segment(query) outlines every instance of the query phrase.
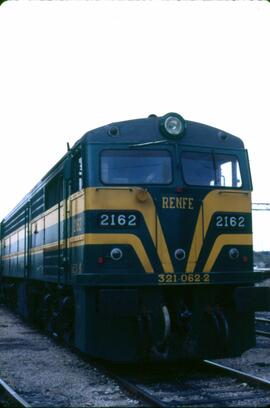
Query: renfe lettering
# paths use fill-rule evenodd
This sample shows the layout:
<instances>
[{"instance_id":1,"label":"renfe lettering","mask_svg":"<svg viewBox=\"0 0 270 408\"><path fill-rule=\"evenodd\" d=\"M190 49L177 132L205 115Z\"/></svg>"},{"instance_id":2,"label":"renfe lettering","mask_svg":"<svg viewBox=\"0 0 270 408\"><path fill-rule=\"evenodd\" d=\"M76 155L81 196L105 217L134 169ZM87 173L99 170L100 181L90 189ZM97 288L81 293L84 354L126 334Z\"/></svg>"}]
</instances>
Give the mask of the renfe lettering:
<instances>
[{"instance_id":1,"label":"renfe lettering","mask_svg":"<svg viewBox=\"0 0 270 408\"><path fill-rule=\"evenodd\" d=\"M162 198L162 208L165 209L182 209L193 210L194 208L193 204L194 200L194 198L188 197L176 197L172 196L168 197L164 196Z\"/></svg>"}]
</instances>

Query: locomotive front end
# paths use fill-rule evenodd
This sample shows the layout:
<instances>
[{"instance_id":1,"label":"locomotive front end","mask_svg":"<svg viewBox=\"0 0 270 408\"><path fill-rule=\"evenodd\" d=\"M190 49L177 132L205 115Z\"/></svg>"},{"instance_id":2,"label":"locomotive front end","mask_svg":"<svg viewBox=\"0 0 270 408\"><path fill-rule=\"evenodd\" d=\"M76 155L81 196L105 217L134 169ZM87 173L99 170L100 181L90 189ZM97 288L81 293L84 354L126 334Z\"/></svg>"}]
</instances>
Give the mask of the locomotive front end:
<instances>
[{"instance_id":1,"label":"locomotive front end","mask_svg":"<svg viewBox=\"0 0 270 408\"><path fill-rule=\"evenodd\" d=\"M241 310L242 300L254 285L251 212L251 191L252 187L247 153L240 139L212 127L193 122L186 121L178 114L170 113L161 118L152 115L148 118L109 125L88 133L84 138L85 182L86 186L80 199L73 201L73 235L71 241L73 280L75 287L76 313L75 342L78 348L92 355L114 361L164 360L169 361L190 358L204 358L240 355L244 351L254 345L255 337L253 310Z\"/></svg>"}]
</instances>

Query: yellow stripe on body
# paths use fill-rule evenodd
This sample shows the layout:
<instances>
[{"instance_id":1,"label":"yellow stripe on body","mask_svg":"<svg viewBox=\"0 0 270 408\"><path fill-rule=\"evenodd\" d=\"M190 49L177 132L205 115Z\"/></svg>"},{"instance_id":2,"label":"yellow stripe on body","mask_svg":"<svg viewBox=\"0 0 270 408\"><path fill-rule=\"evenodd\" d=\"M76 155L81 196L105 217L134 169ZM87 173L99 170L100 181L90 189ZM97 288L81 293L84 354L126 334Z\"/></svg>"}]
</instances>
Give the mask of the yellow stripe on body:
<instances>
[{"instance_id":1,"label":"yellow stripe on body","mask_svg":"<svg viewBox=\"0 0 270 408\"><path fill-rule=\"evenodd\" d=\"M21 252L15 252L11 254L5 255L2 256L3 261L4 260L8 260L13 258L16 257L24 256L24 251L19 251Z\"/></svg>"},{"instance_id":2,"label":"yellow stripe on body","mask_svg":"<svg viewBox=\"0 0 270 408\"><path fill-rule=\"evenodd\" d=\"M64 219L66 200L60 202L60 208L57 204L52 207L31 221L32 235L35 229L35 224L37 224L37 229L38 233L44 233L44 228L46 236L46 229L50 227L58 225L59 214L60 216L60 222L64 221L65 217ZM62 239L58 245L58 241L30 248L30 253L35 254L42 253L47 250L58 250L60 245L60 250L64 248L65 241ZM84 196L84 191L78 192L72 195L71 197L74 201L78 197ZM81 209L81 204L79 208Z\"/></svg>"},{"instance_id":3,"label":"yellow stripe on body","mask_svg":"<svg viewBox=\"0 0 270 408\"><path fill-rule=\"evenodd\" d=\"M45 219L45 228L47 228L54 225L58 223L58 213L59 211L58 204L55 205L44 212L40 214L33 219L32 219L30 223L33 227L33 224L40 222ZM60 202L60 221L64 221L64 207L66 202L65 200Z\"/></svg>"},{"instance_id":4,"label":"yellow stripe on body","mask_svg":"<svg viewBox=\"0 0 270 408\"><path fill-rule=\"evenodd\" d=\"M68 247L72 247L74 246L81 245L82 241L84 242L85 240L85 234L79 234L81 235L72 236L72 237L68 239ZM79 241L79 245L78 243Z\"/></svg>"},{"instance_id":5,"label":"yellow stripe on body","mask_svg":"<svg viewBox=\"0 0 270 408\"><path fill-rule=\"evenodd\" d=\"M44 229L58 224L58 204L41 214L34 218L36 219L31 220L29 227L31 234L38 232L39 233L44 233ZM10 242L6 245L17 243L20 239L24 239L25 231L27 224L24 224L24 226L19 228L3 238L2 242L6 241L10 239ZM64 200L60 204L60 221L64 221Z\"/></svg>"},{"instance_id":6,"label":"yellow stripe on body","mask_svg":"<svg viewBox=\"0 0 270 408\"><path fill-rule=\"evenodd\" d=\"M59 246L58 245L58 241L54 241L56 242L46 244L39 246L31 248L30 249L30 253L33 254L42 252L48 250L58 250ZM64 246L64 240L61 240L60 243L60 248L61 250Z\"/></svg>"},{"instance_id":7,"label":"yellow stripe on body","mask_svg":"<svg viewBox=\"0 0 270 408\"><path fill-rule=\"evenodd\" d=\"M45 244L38 246L30 248L30 254L35 254L42 253L45 251L50 250L50 251L54 250L58 250L59 246L58 245L58 241L56 241L52 243ZM19 256L24 256L25 252L23 251L19 251L21 252L15 252L11 254L2 256L2 259L8 259ZM63 249L64 247L64 240L61 240L60 243L60 249Z\"/></svg>"},{"instance_id":8,"label":"yellow stripe on body","mask_svg":"<svg viewBox=\"0 0 270 408\"><path fill-rule=\"evenodd\" d=\"M71 195L67 201L67 205L68 209L67 216L68 218L79 214L84 212L85 210L85 201L86 191L85 189Z\"/></svg>"},{"instance_id":9,"label":"yellow stripe on body","mask_svg":"<svg viewBox=\"0 0 270 408\"><path fill-rule=\"evenodd\" d=\"M232 190L228 191L222 190L213 190L204 198L199 213L189 254L186 270L187 273L193 273L196 265L196 263L202 248L204 240L208 230L210 222L214 213L219 212L232 212L251 213L251 193L237 190Z\"/></svg>"},{"instance_id":10,"label":"yellow stripe on body","mask_svg":"<svg viewBox=\"0 0 270 408\"><path fill-rule=\"evenodd\" d=\"M203 269L203 272L209 273L211 270L216 260L222 249L225 245L252 245L252 235L250 234L223 234L219 236L218 236L213 246L207 261Z\"/></svg>"},{"instance_id":11,"label":"yellow stripe on body","mask_svg":"<svg viewBox=\"0 0 270 408\"><path fill-rule=\"evenodd\" d=\"M63 201L60 206L60 215L59 212L58 206L51 211L47 212L44 218L44 226L45 232L46 234L46 229L50 227L58 224L59 214L60 216L60 222L64 220L64 206Z\"/></svg>"},{"instance_id":12,"label":"yellow stripe on body","mask_svg":"<svg viewBox=\"0 0 270 408\"><path fill-rule=\"evenodd\" d=\"M30 248L30 254L33 254L42 253L47 250L51 250L58 249L58 241L55 241L55 242L47 244L45 244ZM27 251L17 251L7 255L3 255L2 258L4 260L10 259L16 257L27 255ZM61 240L60 243L60 248L62 249L64 246L64 240Z\"/></svg>"}]
</instances>

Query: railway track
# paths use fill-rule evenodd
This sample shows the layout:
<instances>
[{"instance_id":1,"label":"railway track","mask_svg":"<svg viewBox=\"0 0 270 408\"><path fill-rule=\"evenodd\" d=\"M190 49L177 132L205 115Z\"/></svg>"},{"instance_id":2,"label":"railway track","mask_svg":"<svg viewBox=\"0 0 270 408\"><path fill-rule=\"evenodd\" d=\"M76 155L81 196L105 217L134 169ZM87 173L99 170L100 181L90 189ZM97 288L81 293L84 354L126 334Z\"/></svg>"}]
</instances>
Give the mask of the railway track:
<instances>
[{"instance_id":1,"label":"railway track","mask_svg":"<svg viewBox=\"0 0 270 408\"><path fill-rule=\"evenodd\" d=\"M98 368L110 375L114 379L134 396L148 405L146 406L162 407L164 408L181 406L190 407L228 407L235 406L253 407L255 406L270 407L270 381L268 381L205 359L202 364L190 365L183 368L166 366L158 367L156 371L150 370L137 371L132 373L128 372L124 372L103 366L97 363ZM0 407L30 407L30 405L22 398L9 386L4 381L0 379Z\"/></svg>"},{"instance_id":2,"label":"railway track","mask_svg":"<svg viewBox=\"0 0 270 408\"><path fill-rule=\"evenodd\" d=\"M0 407L22 407L26 408L31 406L23 399L23 398L18 395L16 391L11 388L6 382L1 379L0 380Z\"/></svg>"},{"instance_id":3,"label":"railway track","mask_svg":"<svg viewBox=\"0 0 270 408\"><path fill-rule=\"evenodd\" d=\"M182 406L189 407L234 407L238 406L251 407L257 406L270 407L270 381L262 379L208 360L204 360L200 365L171 369L167 366L163 365L163 374L160 367L157 372L147 372L143 371L134 373L114 373L110 370L109 374L130 392L149 406L162 407L178 407Z\"/></svg>"},{"instance_id":4,"label":"railway track","mask_svg":"<svg viewBox=\"0 0 270 408\"><path fill-rule=\"evenodd\" d=\"M259 335L270 338L270 319L262 317L257 317L255 318L256 328L256 334Z\"/></svg>"},{"instance_id":5,"label":"railway track","mask_svg":"<svg viewBox=\"0 0 270 408\"><path fill-rule=\"evenodd\" d=\"M218 364L211 361L205 360L202 364L194 366L190 364L185 367L176 366L172 368L164 365L153 371L148 370L144 367L139 371L134 374L129 368L123 372L97 364L97 368L109 375L138 399L143 401L144 405L159 407L174 407L178 406L193 407L197 406L201 407L242 406L249 407L262 406L266 406L270 407L270 382ZM4 382L0 380L0 407L5 406L29 407L31 406ZM262 324L270 321L262 317L256 319ZM79 353L80 357L87 361L92 365L96 365L91 359L85 358Z\"/></svg>"}]
</instances>

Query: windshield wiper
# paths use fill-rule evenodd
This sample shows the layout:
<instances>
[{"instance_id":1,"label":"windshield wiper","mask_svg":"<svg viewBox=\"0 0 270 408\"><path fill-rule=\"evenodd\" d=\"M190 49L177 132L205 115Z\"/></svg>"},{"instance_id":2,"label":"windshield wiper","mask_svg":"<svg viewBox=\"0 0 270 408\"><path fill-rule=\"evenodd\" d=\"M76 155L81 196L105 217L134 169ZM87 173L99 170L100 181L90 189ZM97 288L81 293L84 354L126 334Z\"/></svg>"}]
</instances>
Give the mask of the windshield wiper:
<instances>
[{"instance_id":1,"label":"windshield wiper","mask_svg":"<svg viewBox=\"0 0 270 408\"><path fill-rule=\"evenodd\" d=\"M142 143L131 145L130 144L129 148L139 147L142 147L151 145L160 144L167 144L168 142L168 140L164 140L164 139L162 140L154 141Z\"/></svg>"},{"instance_id":2,"label":"windshield wiper","mask_svg":"<svg viewBox=\"0 0 270 408\"><path fill-rule=\"evenodd\" d=\"M128 147L132 149L133 148L141 147L158 144L167 144L171 141L167 140L164 140L165 139L161 140L142 143L131 145ZM173 143L170 145L174 146L174 147L176 151L176 166L179 167L180 165L180 160L179 147L177 143L175 144Z\"/></svg>"}]
</instances>

